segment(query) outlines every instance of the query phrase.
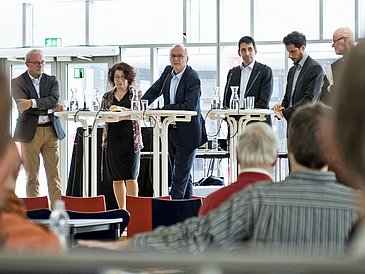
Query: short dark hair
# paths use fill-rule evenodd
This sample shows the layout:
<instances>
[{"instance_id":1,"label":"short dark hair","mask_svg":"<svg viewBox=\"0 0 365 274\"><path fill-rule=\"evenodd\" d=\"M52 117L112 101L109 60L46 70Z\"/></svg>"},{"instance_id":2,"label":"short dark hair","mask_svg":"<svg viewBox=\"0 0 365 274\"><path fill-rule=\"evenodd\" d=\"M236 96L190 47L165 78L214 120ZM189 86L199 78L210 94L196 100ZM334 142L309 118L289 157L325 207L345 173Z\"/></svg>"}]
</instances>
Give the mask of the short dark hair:
<instances>
[{"instance_id":1,"label":"short dark hair","mask_svg":"<svg viewBox=\"0 0 365 274\"><path fill-rule=\"evenodd\" d=\"M298 163L308 168L316 169L320 169L324 167L326 163L322 152L321 141L321 133L320 129L321 121L321 117L328 115L329 109L330 108L319 102L313 103L315 104L309 103L297 108L292 117L289 123L288 135L289 143L295 159Z\"/></svg>"},{"instance_id":2,"label":"short dark hair","mask_svg":"<svg viewBox=\"0 0 365 274\"><path fill-rule=\"evenodd\" d=\"M134 68L128 64L123 62L122 62L114 64L109 70L108 75L108 80L111 86L115 87L114 80L114 76L116 71L118 70L123 71L124 79L125 77L128 81L129 86L133 86L135 83L136 74Z\"/></svg>"},{"instance_id":3,"label":"short dark hair","mask_svg":"<svg viewBox=\"0 0 365 274\"><path fill-rule=\"evenodd\" d=\"M0 109L0 126L2 130L2 132L0 135L0 157L2 156L10 141L11 141L10 126L11 101L9 84L6 78L2 75L0 75L0 96L1 100Z\"/></svg>"},{"instance_id":4,"label":"short dark hair","mask_svg":"<svg viewBox=\"0 0 365 274\"><path fill-rule=\"evenodd\" d=\"M292 32L283 38L283 43L287 46L291 44L292 44L297 48L299 48L304 45L305 47L306 45L306 39L305 35L297 31L294 31Z\"/></svg>"},{"instance_id":5,"label":"short dark hair","mask_svg":"<svg viewBox=\"0 0 365 274\"><path fill-rule=\"evenodd\" d=\"M254 39L250 36L245 36L241 38L238 43L238 50L240 50L240 45L243 43L250 44L251 42L253 46L256 51L256 44Z\"/></svg>"}]
</instances>

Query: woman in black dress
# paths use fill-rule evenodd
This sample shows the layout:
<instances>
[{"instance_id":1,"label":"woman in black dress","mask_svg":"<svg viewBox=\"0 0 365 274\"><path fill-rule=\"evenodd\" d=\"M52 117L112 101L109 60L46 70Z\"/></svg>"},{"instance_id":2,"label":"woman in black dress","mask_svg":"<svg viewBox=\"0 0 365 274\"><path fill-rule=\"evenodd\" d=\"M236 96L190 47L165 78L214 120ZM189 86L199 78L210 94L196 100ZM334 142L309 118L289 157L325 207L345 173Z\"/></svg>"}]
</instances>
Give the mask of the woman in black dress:
<instances>
[{"instance_id":1,"label":"woman in black dress","mask_svg":"<svg viewBox=\"0 0 365 274\"><path fill-rule=\"evenodd\" d=\"M126 209L126 195L138 196L138 187L137 180L139 173L140 151L143 147L140 128L138 122L129 120L128 121L127 117L115 123L105 123L102 146L104 150L106 169L104 173L104 180L113 181L114 194L116 198L119 208ZM115 64L109 69L108 80L114 89L104 94L101 105L102 109L107 109L112 110L118 107L123 107L127 109L131 109L131 100L133 93L131 86L134 85L136 74L132 66L122 62Z\"/></svg>"}]
</instances>

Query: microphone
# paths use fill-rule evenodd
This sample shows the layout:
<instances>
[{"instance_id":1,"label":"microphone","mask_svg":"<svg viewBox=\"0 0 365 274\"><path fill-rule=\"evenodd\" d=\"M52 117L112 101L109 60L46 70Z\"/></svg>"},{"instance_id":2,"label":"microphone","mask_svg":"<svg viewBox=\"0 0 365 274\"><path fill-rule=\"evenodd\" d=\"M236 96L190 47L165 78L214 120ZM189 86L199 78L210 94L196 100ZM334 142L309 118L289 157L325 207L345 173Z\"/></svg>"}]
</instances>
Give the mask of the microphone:
<instances>
[{"instance_id":1,"label":"microphone","mask_svg":"<svg viewBox=\"0 0 365 274\"><path fill-rule=\"evenodd\" d=\"M232 75L233 75L233 69L231 69L230 72L226 86L224 94L225 95L224 97L224 101L226 101L225 98L227 94L230 84ZM224 108L228 108L230 107L224 106L222 107Z\"/></svg>"},{"instance_id":2,"label":"microphone","mask_svg":"<svg viewBox=\"0 0 365 274\"><path fill-rule=\"evenodd\" d=\"M171 67L171 69L167 74L162 86L158 95L156 98L159 98L160 97L162 93L168 78L168 77L171 73L173 69L173 67ZM159 100L157 103L157 109L159 109Z\"/></svg>"}]
</instances>

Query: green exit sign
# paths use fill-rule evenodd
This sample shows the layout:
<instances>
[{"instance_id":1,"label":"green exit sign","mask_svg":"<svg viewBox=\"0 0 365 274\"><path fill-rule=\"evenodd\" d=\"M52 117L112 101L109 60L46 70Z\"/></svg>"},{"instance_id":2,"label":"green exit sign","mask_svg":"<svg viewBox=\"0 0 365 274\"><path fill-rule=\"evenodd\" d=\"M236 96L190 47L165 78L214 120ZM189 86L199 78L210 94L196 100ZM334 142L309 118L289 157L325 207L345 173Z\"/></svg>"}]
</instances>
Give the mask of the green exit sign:
<instances>
[{"instance_id":1,"label":"green exit sign","mask_svg":"<svg viewBox=\"0 0 365 274\"><path fill-rule=\"evenodd\" d=\"M84 68L74 68L74 79L83 79L84 77Z\"/></svg>"},{"instance_id":2,"label":"green exit sign","mask_svg":"<svg viewBox=\"0 0 365 274\"><path fill-rule=\"evenodd\" d=\"M45 41L45 47L61 47L62 45L62 39L60 38L46 38Z\"/></svg>"}]
</instances>

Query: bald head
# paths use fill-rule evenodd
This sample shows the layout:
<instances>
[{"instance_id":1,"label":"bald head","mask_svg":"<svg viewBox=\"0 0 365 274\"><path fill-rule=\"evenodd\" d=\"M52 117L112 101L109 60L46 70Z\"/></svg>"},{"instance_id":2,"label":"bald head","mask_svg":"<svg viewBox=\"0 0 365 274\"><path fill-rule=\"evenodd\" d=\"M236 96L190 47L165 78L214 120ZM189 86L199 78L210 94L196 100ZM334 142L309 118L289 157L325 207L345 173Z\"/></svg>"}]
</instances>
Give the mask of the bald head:
<instances>
[{"instance_id":1,"label":"bald head","mask_svg":"<svg viewBox=\"0 0 365 274\"><path fill-rule=\"evenodd\" d=\"M353 33L351 29L347 27L341 27L334 32L333 37L333 42L332 46L335 50L336 55L341 55L345 56L346 55L354 48L355 44L355 38Z\"/></svg>"}]
</instances>

